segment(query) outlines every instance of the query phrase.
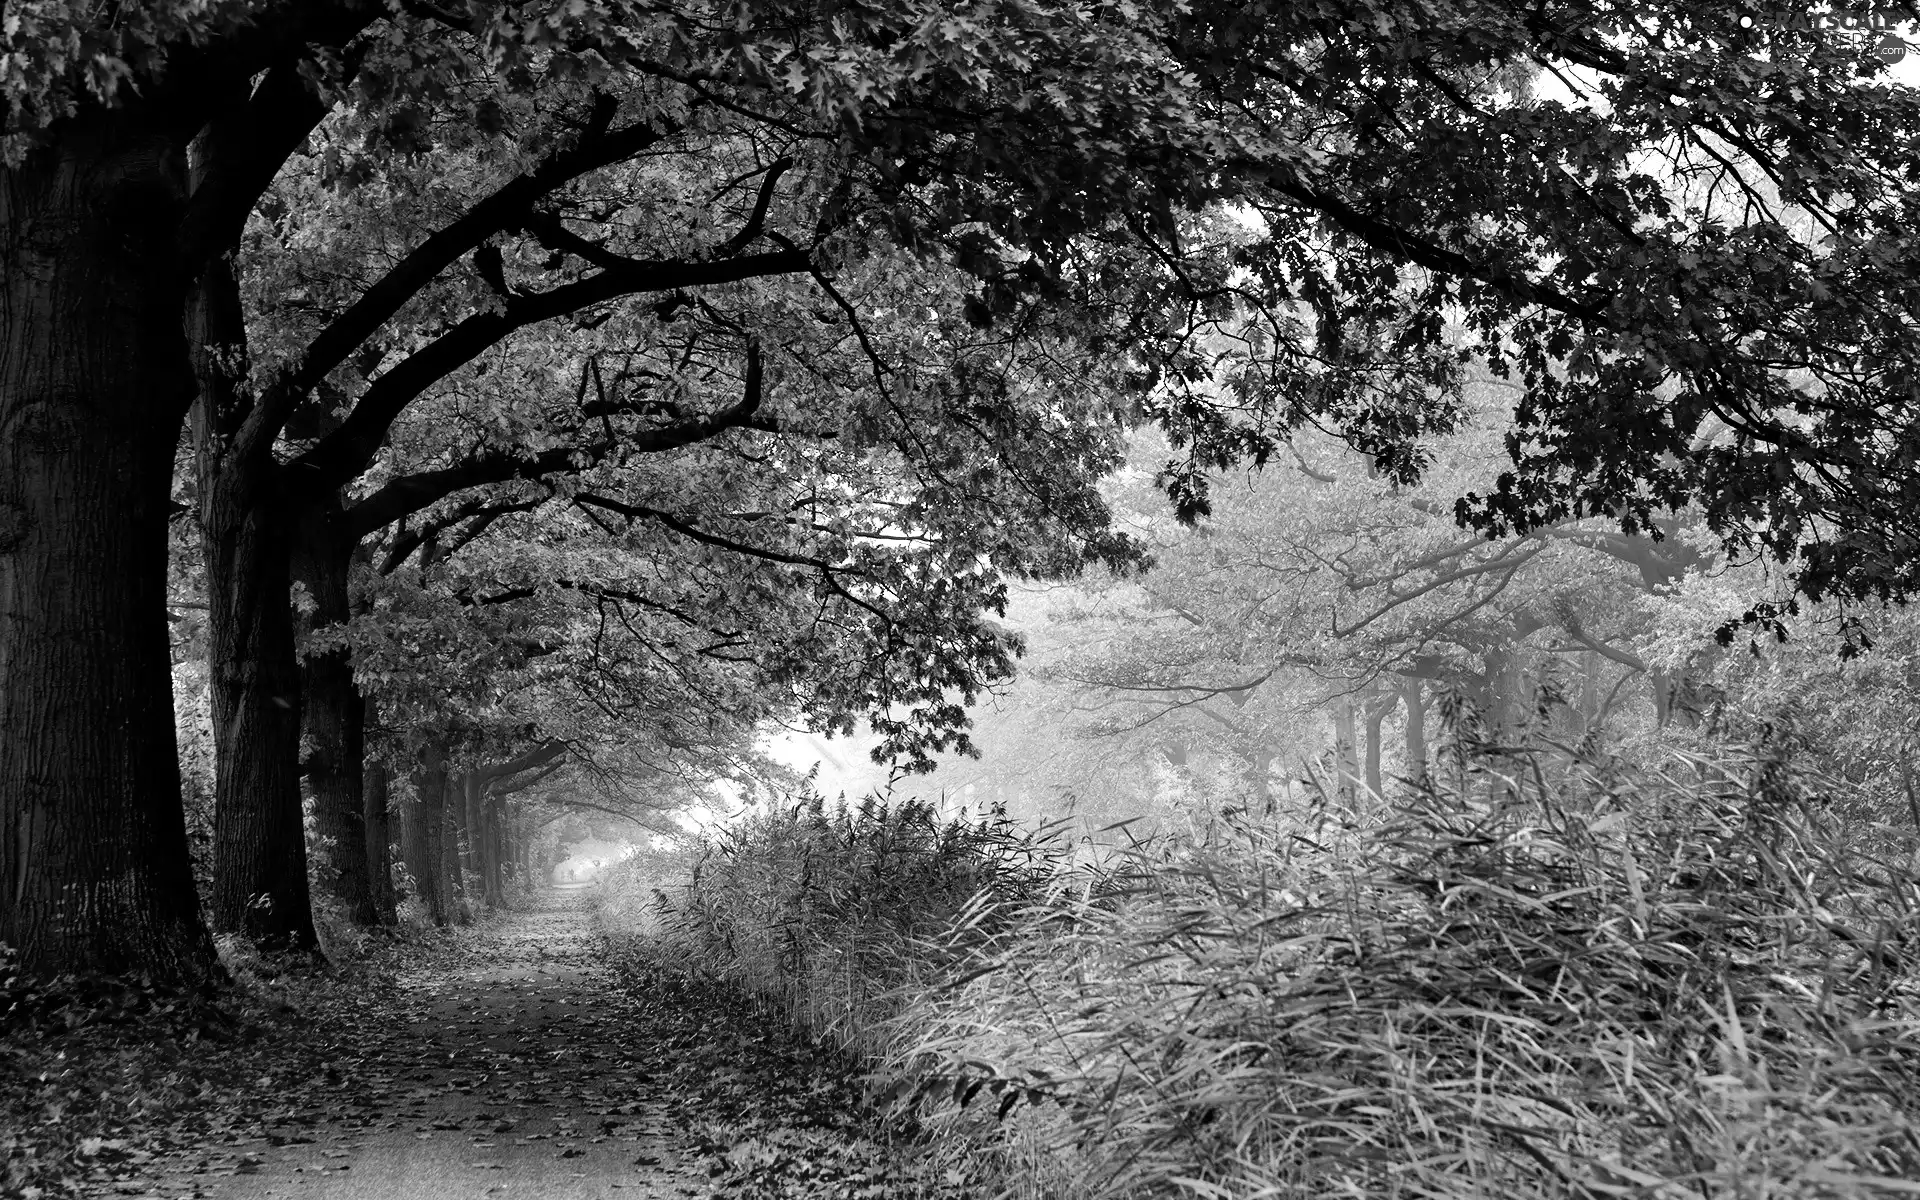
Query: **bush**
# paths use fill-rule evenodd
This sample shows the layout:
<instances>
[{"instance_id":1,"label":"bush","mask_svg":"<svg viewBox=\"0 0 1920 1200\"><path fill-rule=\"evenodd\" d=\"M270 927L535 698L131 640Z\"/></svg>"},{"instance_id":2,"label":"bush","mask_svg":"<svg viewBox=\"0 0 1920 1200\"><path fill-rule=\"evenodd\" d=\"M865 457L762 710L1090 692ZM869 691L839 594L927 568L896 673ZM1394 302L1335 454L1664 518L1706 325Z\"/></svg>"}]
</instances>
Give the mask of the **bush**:
<instances>
[{"instance_id":1,"label":"bush","mask_svg":"<svg viewBox=\"0 0 1920 1200\"><path fill-rule=\"evenodd\" d=\"M596 881L595 917L602 931L626 939L656 939L661 932L660 917L671 907L669 892L683 894L698 850L690 837L661 838L638 847L635 853L607 868Z\"/></svg>"},{"instance_id":2,"label":"bush","mask_svg":"<svg viewBox=\"0 0 1920 1200\"><path fill-rule=\"evenodd\" d=\"M1058 875L1067 851L1050 830L1023 832L1000 811L979 819L943 818L930 806L916 801L892 806L871 796L856 806L829 804L809 791L785 808L757 812L710 839L692 865L689 883L673 901L663 933L677 959L780 1004L803 1028L860 1049L893 1012L892 989L958 958L953 950L937 963L928 957L930 946L950 940L965 914L1008 911L1039 896Z\"/></svg>"},{"instance_id":3,"label":"bush","mask_svg":"<svg viewBox=\"0 0 1920 1200\"><path fill-rule=\"evenodd\" d=\"M879 1085L996 1150L1027 1191L1081 1195L1318 1196L1861 1196L1910 1192L1920 1169L1920 1023L1915 1002L1915 876L1911 831L1868 837L1838 827L1820 787L1769 753L1677 762L1664 774L1542 752L1477 759L1383 809L1208 818L1101 863L1070 864L1057 845L996 824L942 823L924 811L798 809L745 824L711 854L669 926L709 968L783 999L797 1015L868 1053Z\"/></svg>"}]
</instances>

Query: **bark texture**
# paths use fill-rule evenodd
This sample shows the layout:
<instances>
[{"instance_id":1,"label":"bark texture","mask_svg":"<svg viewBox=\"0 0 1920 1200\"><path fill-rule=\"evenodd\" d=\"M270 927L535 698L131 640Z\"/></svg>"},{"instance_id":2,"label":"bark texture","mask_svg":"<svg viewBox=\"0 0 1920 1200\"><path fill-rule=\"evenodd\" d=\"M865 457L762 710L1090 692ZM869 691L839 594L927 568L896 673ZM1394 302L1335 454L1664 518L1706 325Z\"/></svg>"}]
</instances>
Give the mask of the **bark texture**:
<instances>
[{"instance_id":1,"label":"bark texture","mask_svg":"<svg viewBox=\"0 0 1920 1200\"><path fill-rule=\"evenodd\" d=\"M421 748L413 778L414 798L406 813L404 855L418 895L430 920L436 925L447 924L446 894L441 878L442 830L448 781L445 743L430 741Z\"/></svg>"},{"instance_id":2,"label":"bark texture","mask_svg":"<svg viewBox=\"0 0 1920 1200\"><path fill-rule=\"evenodd\" d=\"M300 779L300 677L289 597L291 583L287 508L269 437L246 422L252 399L244 393L244 329L231 268L219 262L204 273L192 304L199 390L193 420L200 493L200 521L209 600L209 660L216 763L212 921L216 931L242 934L265 951L306 951L317 945L311 914Z\"/></svg>"},{"instance_id":3,"label":"bark texture","mask_svg":"<svg viewBox=\"0 0 1920 1200\"><path fill-rule=\"evenodd\" d=\"M488 904L496 908L502 908L506 906L505 845L506 828L505 799L483 791L483 850L482 859L484 895Z\"/></svg>"},{"instance_id":4,"label":"bark texture","mask_svg":"<svg viewBox=\"0 0 1920 1200\"><path fill-rule=\"evenodd\" d=\"M363 822L366 832L368 872L377 922L383 925L396 924L396 901L392 881L392 824L391 820L389 774L385 764L369 760L363 771Z\"/></svg>"},{"instance_id":5,"label":"bark texture","mask_svg":"<svg viewBox=\"0 0 1920 1200\"><path fill-rule=\"evenodd\" d=\"M313 799L316 828L329 847L327 867L320 877L354 924L370 927L380 921L369 863L369 841L363 792L365 704L353 675L349 652L338 636L351 616L349 586L353 542L340 532L337 493L320 505L301 505L293 563L294 578L303 585L314 607L306 619L309 648L302 666L302 769Z\"/></svg>"},{"instance_id":6,"label":"bark texture","mask_svg":"<svg viewBox=\"0 0 1920 1200\"><path fill-rule=\"evenodd\" d=\"M186 187L184 154L168 131L147 126L136 109L70 120L57 146L39 149L17 168L0 169L0 940L17 949L29 971L141 971L170 982L195 982L218 970L198 913L188 855L174 746L169 643L164 616L168 514L174 449L194 385L181 317L188 289L175 247Z\"/></svg>"}]
</instances>

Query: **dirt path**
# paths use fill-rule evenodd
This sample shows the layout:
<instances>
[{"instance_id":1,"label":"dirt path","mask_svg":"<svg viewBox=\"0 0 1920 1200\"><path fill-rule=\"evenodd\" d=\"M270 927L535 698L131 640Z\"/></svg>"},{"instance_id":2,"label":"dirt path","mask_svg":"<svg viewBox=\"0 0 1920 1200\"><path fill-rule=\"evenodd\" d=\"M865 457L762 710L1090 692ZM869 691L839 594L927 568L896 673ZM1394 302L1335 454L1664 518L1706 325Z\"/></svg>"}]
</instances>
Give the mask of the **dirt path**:
<instances>
[{"instance_id":1,"label":"dirt path","mask_svg":"<svg viewBox=\"0 0 1920 1200\"><path fill-rule=\"evenodd\" d=\"M589 918L590 888L546 891L533 911L512 915L469 940L450 963L445 955L400 973L393 1011L376 1013L359 1061L329 1069L333 1092L316 1105L312 1086L303 1089L307 1101L266 1116L265 1135L214 1148L150 1184L152 1194L228 1200L289 1197L317 1200L433 1200L458 1197L670 1197L707 1193L709 1170L689 1158L663 1077L662 1047L637 1026L640 1015L597 956Z\"/></svg>"}]
</instances>

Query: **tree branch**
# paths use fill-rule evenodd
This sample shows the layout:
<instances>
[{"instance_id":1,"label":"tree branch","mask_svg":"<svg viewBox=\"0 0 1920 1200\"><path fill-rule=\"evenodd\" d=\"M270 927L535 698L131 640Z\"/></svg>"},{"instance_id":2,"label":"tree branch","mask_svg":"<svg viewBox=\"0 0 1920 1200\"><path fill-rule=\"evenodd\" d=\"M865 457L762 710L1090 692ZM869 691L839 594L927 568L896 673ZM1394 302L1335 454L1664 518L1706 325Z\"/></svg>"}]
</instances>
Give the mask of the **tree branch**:
<instances>
[{"instance_id":1,"label":"tree branch","mask_svg":"<svg viewBox=\"0 0 1920 1200\"><path fill-rule=\"evenodd\" d=\"M196 272L204 261L231 248L237 242L248 215L290 155L330 111L331 105L320 97L292 61L284 61L268 71L237 111L217 116L194 141L195 183L182 219L179 241L181 260L189 273Z\"/></svg>"},{"instance_id":2,"label":"tree branch","mask_svg":"<svg viewBox=\"0 0 1920 1200\"><path fill-rule=\"evenodd\" d=\"M1446 248L1416 234L1356 210L1341 199L1305 186L1296 180L1274 177L1268 183L1276 192L1327 217L1333 224L1377 249L1408 262L1454 276L1480 280L1526 303L1539 304L1595 325L1605 325L1604 312L1548 286L1474 261L1465 255Z\"/></svg>"},{"instance_id":3,"label":"tree branch","mask_svg":"<svg viewBox=\"0 0 1920 1200\"><path fill-rule=\"evenodd\" d=\"M567 743L555 740L549 740L517 757L495 765L479 768L483 785L552 763L568 751Z\"/></svg>"},{"instance_id":4,"label":"tree branch","mask_svg":"<svg viewBox=\"0 0 1920 1200\"><path fill-rule=\"evenodd\" d=\"M512 331L626 295L728 283L752 278L806 272L811 264L808 253L783 251L709 263L678 260L640 261L616 270L610 269L542 293L514 297L501 309L475 313L374 380L339 428L289 464L290 476L299 487L318 489L341 488L365 469L379 450L392 423L413 399Z\"/></svg>"},{"instance_id":5,"label":"tree branch","mask_svg":"<svg viewBox=\"0 0 1920 1200\"><path fill-rule=\"evenodd\" d=\"M583 492L573 498L576 503L598 507L630 519L654 521L692 540L718 548L725 549L751 557L784 564L809 567L830 574L842 569L824 560L756 547L701 530L665 512L642 505L635 505Z\"/></svg>"},{"instance_id":6,"label":"tree branch","mask_svg":"<svg viewBox=\"0 0 1920 1200\"><path fill-rule=\"evenodd\" d=\"M492 787L492 793L496 796L503 797L536 785L560 770L565 765L560 762L554 762L547 765L528 778L517 780L509 779L503 780Z\"/></svg>"},{"instance_id":7,"label":"tree branch","mask_svg":"<svg viewBox=\"0 0 1920 1200\"><path fill-rule=\"evenodd\" d=\"M346 527L357 540L460 491L515 479L532 479L578 467L581 457L594 461L614 447L613 441L589 446L554 447L529 457L498 453L481 455L453 467L415 473L392 481L349 508L345 514ZM744 394L739 402L715 413L663 427L641 431L625 446L640 453L661 453L706 440L730 428L749 425L763 398L762 357L757 339L749 339ZM426 535L419 534L391 562L396 567ZM510 507L497 510L496 514L517 510Z\"/></svg>"},{"instance_id":8,"label":"tree branch","mask_svg":"<svg viewBox=\"0 0 1920 1200\"><path fill-rule=\"evenodd\" d=\"M453 467L421 472L395 479L348 508L343 515L343 528L356 540L422 510L458 492L472 488L513 480L536 478L577 465L574 461L585 452L574 447L557 447L529 457L500 454L485 454ZM441 526L443 528L468 516L480 515L480 510L472 510ZM414 537L414 547L425 536L424 532Z\"/></svg>"},{"instance_id":9,"label":"tree branch","mask_svg":"<svg viewBox=\"0 0 1920 1200\"><path fill-rule=\"evenodd\" d=\"M484 243L489 236L517 226L536 201L584 174L627 159L679 131L678 124L658 129L642 122L617 131L608 131L618 102L602 94L588 114L584 131L573 145L553 153L531 171L512 180L473 205L464 214L426 239L363 293L310 343L305 352L268 387L261 406L262 417L276 432L299 400L375 333L439 273Z\"/></svg>"},{"instance_id":10,"label":"tree branch","mask_svg":"<svg viewBox=\"0 0 1920 1200\"><path fill-rule=\"evenodd\" d=\"M1591 636L1578 623L1568 623L1563 629L1571 638L1582 646L1637 673L1646 673L1650 669L1647 663L1638 656L1619 649Z\"/></svg>"},{"instance_id":11,"label":"tree branch","mask_svg":"<svg viewBox=\"0 0 1920 1200\"><path fill-rule=\"evenodd\" d=\"M461 505L453 512L437 520L424 523L413 529L400 529L387 549L385 558L377 570L380 575L389 575L400 567L410 555L424 543L439 536L460 523L474 519L488 524L502 516L517 512L529 511L551 498L550 494L535 499L506 502L490 502L487 497L476 497ZM461 544L471 541L476 534L470 530L461 539Z\"/></svg>"},{"instance_id":12,"label":"tree branch","mask_svg":"<svg viewBox=\"0 0 1920 1200\"><path fill-rule=\"evenodd\" d=\"M760 236L764 229L765 218L774 192L780 177L795 164L791 157L782 157L768 167L752 212L745 226L717 252L716 258L733 258Z\"/></svg>"}]
</instances>

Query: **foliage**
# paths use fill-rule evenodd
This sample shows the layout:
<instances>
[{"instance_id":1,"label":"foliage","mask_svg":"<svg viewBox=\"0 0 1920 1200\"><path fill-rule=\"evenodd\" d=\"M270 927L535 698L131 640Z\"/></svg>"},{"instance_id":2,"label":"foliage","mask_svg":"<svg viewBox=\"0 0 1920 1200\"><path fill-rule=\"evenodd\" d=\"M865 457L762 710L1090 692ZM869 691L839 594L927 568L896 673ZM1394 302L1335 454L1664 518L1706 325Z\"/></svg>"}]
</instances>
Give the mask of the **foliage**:
<instances>
[{"instance_id":1,"label":"foliage","mask_svg":"<svg viewBox=\"0 0 1920 1200\"><path fill-rule=\"evenodd\" d=\"M1165 795L1193 785L1219 805L1238 791L1257 805L1307 772L1344 779L1362 768L1328 758L1345 710L1352 713L1346 754L1362 733L1384 779L1420 774L1390 717L1416 733L1443 693L1469 697L1489 726L1518 734L1541 693L1568 698L1552 723L1555 735L1596 738L1613 748L1646 740L1679 680L1708 669L1717 651L1709 632L1776 585L1759 570L1727 571L1696 523L1671 520L1662 539L1623 537L1602 518L1569 520L1496 540L1461 532L1451 517L1452 499L1498 473L1507 391L1483 379L1468 388L1477 409L1461 430L1426 442L1429 466L1419 483L1396 482L1331 436L1296 434L1282 459L1257 472L1221 473L1210 481L1213 512L1188 526L1179 523L1151 480L1151 466L1167 449L1149 430L1136 432L1126 468L1108 481L1117 523L1149 548L1153 565L1145 570L1023 591L1014 616L1029 648L1021 677L980 713L983 762L951 765L913 787L918 795L979 780L1007 795L1045 779L1113 820L1154 812ZM1031 795L1040 813L1059 814L1058 795Z\"/></svg>"},{"instance_id":2,"label":"foliage","mask_svg":"<svg viewBox=\"0 0 1920 1200\"><path fill-rule=\"evenodd\" d=\"M1920 643L1916 643L1915 614L1905 606L1849 615L1825 605L1802 607L1801 614L1782 623L1788 639L1754 638L1716 657L1701 676L1705 737L1769 738L1823 774L1846 783L1834 798L1849 818L1867 826L1920 827L1920 811L1912 763L1920 738L1916 723L1916 685L1920 683ZM1872 652L1844 658L1834 652L1850 621L1854 633L1872 639ZM1725 581L1701 581L1688 590L1708 593L1707 604L1724 600ZM1683 604L1694 597L1683 594L1675 599Z\"/></svg>"},{"instance_id":3,"label":"foliage","mask_svg":"<svg viewBox=\"0 0 1920 1200\"><path fill-rule=\"evenodd\" d=\"M672 131L693 110L722 109L861 161L850 201L860 220L909 251L946 247L978 282L966 311L990 325L1034 298L1078 294L1116 314L1093 344L1130 356L1143 408L1175 435L1166 481L1185 513L1205 511L1207 469L1274 453L1286 433L1311 420L1334 426L1401 480L1422 469L1421 432L1452 427L1463 355L1477 355L1524 387L1507 447L1513 468L1462 504L1461 516L1492 532L1602 514L1638 533L1661 512L1697 502L1716 538L1781 557L1809 597L1904 594L1914 485L1901 409L1917 344L1911 305L1915 98L1842 22L1757 21L1738 7L1575 0L1531 7L1353 0L1299 6L1022 0L845 7L794 0L644 7L615 4L160 4L111 20L82 5L37 0L7 20L9 149L58 140L71 115L149 104L192 131L221 94L271 67L314 81L348 126L325 178L364 182L371 160L481 147L480 159L514 160L539 135L571 136L553 114L617 82ZM497 299L522 314L532 297L501 286ZM1105 251L1130 246L1130 271Z\"/></svg>"},{"instance_id":4,"label":"foliage","mask_svg":"<svg viewBox=\"0 0 1920 1200\"><path fill-rule=\"evenodd\" d=\"M683 890L665 896L658 935L671 961L680 961L778 1003L812 1034L857 1044L890 1005L883 993L899 980L901 947L943 931L982 895L1011 904L1032 899L1048 882L1063 851L1056 839L1023 833L1001 810L976 819L943 816L932 805L912 800L892 805L869 796L853 807L806 791L782 807L765 807L710 834Z\"/></svg>"},{"instance_id":5,"label":"foliage","mask_svg":"<svg viewBox=\"0 0 1920 1200\"><path fill-rule=\"evenodd\" d=\"M1137 1195L1886 1195L1915 1173L1915 1044L1913 831L1868 840L1830 809L1825 786L1764 749L1650 771L1549 753L1457 759L1438 783L1385 809L1286 811L1221 819L1198 816L1191 833L1141 843L1120 862L1085 865L1031 899L966 907L942 937L888 937L888 913L816 940L821 953L863 939L887 947L870 987L901 980L870 1009L888 1023L852 1030L903 1094L941 1100L948 1121L995 1146L1042 1191ZM739 953L716 966L773 975L760 986L804 993L803 960L767 951L780 926L730 930ZM700 879L689 912L767 910L726 888L764 877L738 870Z\"/></svg>"}]
</instances>

